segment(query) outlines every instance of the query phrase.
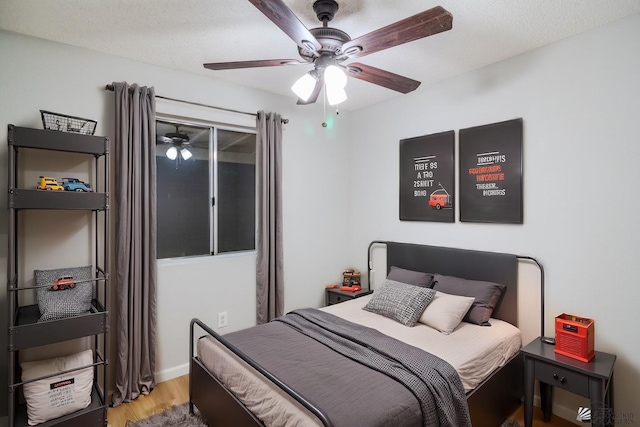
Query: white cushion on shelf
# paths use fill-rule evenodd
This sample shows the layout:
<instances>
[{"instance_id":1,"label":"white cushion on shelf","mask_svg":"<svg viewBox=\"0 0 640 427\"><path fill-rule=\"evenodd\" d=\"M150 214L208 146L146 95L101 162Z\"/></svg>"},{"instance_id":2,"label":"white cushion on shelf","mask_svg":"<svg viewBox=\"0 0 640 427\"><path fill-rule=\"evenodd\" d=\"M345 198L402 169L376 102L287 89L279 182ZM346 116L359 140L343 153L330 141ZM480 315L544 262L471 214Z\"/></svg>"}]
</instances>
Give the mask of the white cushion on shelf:
<instances>
[{"instance_id":1,"label":"white cushion on shelf","mask_svg":"<svg viewBox=\"0 0 640 427\"><path fill-rule=\"evenodd\" d=\"M93 366L83 369L24 384L23 390L27 405L28 424L33 426L85 408L90 405L93 380ZM22 373L22 381L26 381L40 377L93 364L93 350L86 350L72 355L39 361L21 363Z\"/></svg>"}]
</instances>

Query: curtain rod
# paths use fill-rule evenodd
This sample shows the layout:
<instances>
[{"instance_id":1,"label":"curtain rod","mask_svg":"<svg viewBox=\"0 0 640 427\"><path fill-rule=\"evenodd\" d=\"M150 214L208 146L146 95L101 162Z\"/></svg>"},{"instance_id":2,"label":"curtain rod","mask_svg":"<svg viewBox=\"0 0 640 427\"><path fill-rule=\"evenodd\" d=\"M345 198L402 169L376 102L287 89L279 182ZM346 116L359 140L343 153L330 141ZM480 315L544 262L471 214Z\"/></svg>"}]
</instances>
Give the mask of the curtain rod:
<instances>
[{"instance_id":1,"label":"curtain rod","mask_svg":"<svg viewBox=\"0 0 640 427\"><path fill-rule=\"evenodd\" d=\"M256 117L257 115L256 113L252 113L220 107L189 101L172 98L159 95L155 95L156 98L193 105L209 108L215 109L223 111L236 113L240 114L249 115ZM108 84L105 86L105 90L114 91L114 87L112 84ZM289 123L289 119L283 118L282 117L281 121L284 125Z\"/></svg>"}]
</instances>

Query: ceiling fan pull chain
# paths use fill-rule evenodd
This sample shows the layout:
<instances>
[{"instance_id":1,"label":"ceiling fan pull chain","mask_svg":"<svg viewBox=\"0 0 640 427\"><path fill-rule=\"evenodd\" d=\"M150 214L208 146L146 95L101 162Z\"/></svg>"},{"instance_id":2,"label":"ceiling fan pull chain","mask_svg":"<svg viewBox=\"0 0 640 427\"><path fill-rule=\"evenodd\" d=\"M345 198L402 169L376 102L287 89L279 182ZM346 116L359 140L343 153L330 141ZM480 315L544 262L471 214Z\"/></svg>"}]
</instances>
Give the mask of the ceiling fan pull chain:
<instances>
[{"instance_id":1,"label":"ceiling fan pull chain","mask_svg":"<svg viewBox=\"0 0 640 427\"><path fill-rule=\"evenodd\" d=\"M322 88L323 94L323 118L322 127L326 128L327 126L327 124L325 120L324 120L326 117L326 85L323 85L323 90Z\"/></svg>"},{"instance_id":2,"label":"ceiling fan pull chain","mask_svg":"<svg viewBox=\"0 0 640 427\"><path fill-rule=\"evenodd\" d=\"M326 116L326 85L324 85L323 88L323 116L327 117Z\"/></svg>"}]
</instances>

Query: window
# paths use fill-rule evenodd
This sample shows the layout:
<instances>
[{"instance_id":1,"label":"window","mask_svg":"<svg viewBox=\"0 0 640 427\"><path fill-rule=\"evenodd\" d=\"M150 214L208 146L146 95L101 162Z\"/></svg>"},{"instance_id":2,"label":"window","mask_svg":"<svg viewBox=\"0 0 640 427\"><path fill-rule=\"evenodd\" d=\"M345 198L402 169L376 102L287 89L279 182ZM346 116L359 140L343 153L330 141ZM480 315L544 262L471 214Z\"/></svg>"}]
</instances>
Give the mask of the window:
<instances>
[{"instance_id":1,"label":"window","mask_svg":"<svg viewBox=\"0 0 640 427\"><path fill-rule=\"evenodd\" d=\"M214 126L164 121L158 120L157 125L157 197L158 259L205 255L255 249L256 212L256 134Z\"/></svg>"}]
</instances>

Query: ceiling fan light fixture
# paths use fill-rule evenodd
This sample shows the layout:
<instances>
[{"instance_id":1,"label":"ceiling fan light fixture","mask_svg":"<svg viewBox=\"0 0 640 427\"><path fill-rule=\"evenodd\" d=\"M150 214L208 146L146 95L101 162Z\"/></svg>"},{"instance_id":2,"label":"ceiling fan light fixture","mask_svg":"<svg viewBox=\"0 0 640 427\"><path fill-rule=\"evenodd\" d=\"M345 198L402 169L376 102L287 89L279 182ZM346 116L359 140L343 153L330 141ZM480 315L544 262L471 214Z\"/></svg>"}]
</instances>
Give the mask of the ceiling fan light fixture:
<instances>
[{"instance_id":1,"label":"ceiling fan light fixture","mask_svg":"<svg viewBox=\"0 0 640 427\"><path fill-rule=\"evenodd\" d=\"M190 159L192 157L192 153L186 148L182 148L180 151L180 153L183 159L186 160Z\"/></svg>"},{"instance_id":2,"label":"ceiling fan light fixture","mask_svg":"<svg viewBox=\"0 0 640 427\"><path fill-rule=\"evenodd\" d=\"M177 158L178 152L176 148L177 147L172 146L168 148L166 152L166 157L170 159L170 160L174 160Z\"/></svg>"},{"instance_id":3,"label":"ceiling fan light fixture","mask_svg":"<svg viewBox=\"0 0 640 427\"><path fill-rule=\"evenodd\" d=\"M317 82L316 78L310 73L306 73L295 82L291 88L291 89L301 100L306 102L310 97L314 89Z\"/></svg>"},{"instance_id":4,"label":"ceiling fan light fixture","mask_svg":"<svg viewBox=\"0 0 640 427\"><path fill-rule=\"evenodd\" d=\"M347 95L344 89L340 88L334 88L333 90L329 90L329 85L327 88L327 98L329 105L333 106L341 103L347 100Z\"/></svg>"},{"instance_id":5,"label":"ceiling fan light fixture","mask_svg":"<svg viewBox=\"0 0 640 427\"><path fill-rule=\"evenodd\" d=\"M347 83L347 77L343 70L339 67L334 65L330 65L325 68L324 76L326 88L327 99L330 105L336 105L346 100L347 96L344 89Z\"/></svg>"}]
</instances>

